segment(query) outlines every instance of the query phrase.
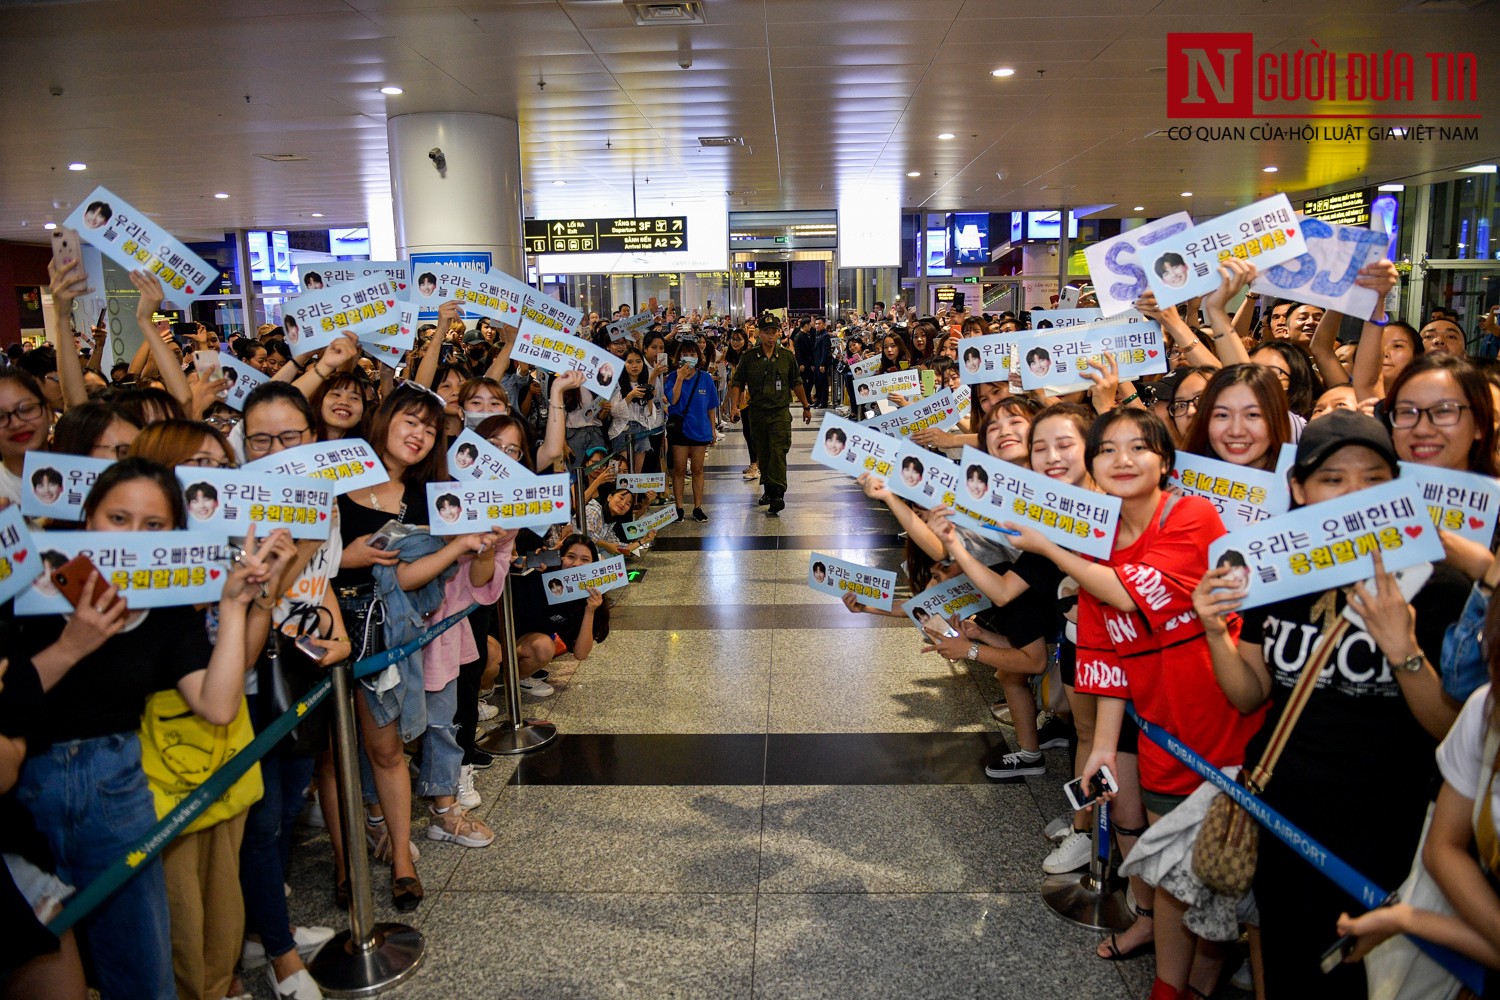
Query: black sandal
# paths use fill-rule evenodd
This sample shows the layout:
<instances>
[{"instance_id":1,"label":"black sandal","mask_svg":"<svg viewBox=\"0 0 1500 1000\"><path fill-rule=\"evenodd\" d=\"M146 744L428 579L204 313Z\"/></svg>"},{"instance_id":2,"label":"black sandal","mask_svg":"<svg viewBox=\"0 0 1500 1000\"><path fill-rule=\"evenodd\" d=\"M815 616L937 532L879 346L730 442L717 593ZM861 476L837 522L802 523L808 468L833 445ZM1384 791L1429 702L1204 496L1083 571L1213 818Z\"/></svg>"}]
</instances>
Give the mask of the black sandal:
<instances>
[{"instance_id":1,"label":"black sandal","mask_svg":"<svg viewBox=\"0 0 1500 1000\"><path fill-rule=\"evenodd\" d=\"M419 877L412 876L394 879L392 885L392 901L396 910L403 913L415 910L422 902L424 898L424 889Z\"/></svg>"},{"instance_id":2,"label":"black sandal","mask_svg":"<svg viewBox=\"0 0 1500 1000\"><path fill-rule=\"evenodd\" d=\"M1150 939L1126 952L1119 951L1116 933L1111 933L1104 942L1109 952L1108 956L1098 956L1101 960L1113 962L1118 961L1126 961L1152 954L1155 950L1154 939ZM1153 918L1155 910L1136 906L1133 908L1138 916L1149 919Z\"/></svg>"}]
</instances>

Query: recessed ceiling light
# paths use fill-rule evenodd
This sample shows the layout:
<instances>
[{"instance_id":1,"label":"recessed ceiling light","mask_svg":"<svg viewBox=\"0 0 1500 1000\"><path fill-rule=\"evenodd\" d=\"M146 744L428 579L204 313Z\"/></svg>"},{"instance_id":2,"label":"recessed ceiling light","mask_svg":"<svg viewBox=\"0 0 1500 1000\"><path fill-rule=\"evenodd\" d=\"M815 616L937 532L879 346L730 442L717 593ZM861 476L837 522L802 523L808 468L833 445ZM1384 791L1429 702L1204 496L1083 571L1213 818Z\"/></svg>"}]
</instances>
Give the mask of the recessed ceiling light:
<instances>
[{"instance_id":1,"label":"recessed ceiling light","mask_svg":"<svg viewBox=\"0 0 1500 1000\"><path fill-rule=\"evenodd\" d=\"M215 199L223 200L227 199L231 196L227 193L223 192L219 192L214 195Z\"/></svg>"},{"instance_id":2,"label":"recessed ceiling light","mask_svg":"<svg viewBox=\"0 0 1500 1000\"><path fill-rule=\"evenodd\" d=\"M1461 173L1482 174L1493 174L1497 173L1497 164L1482 164L1461 169L1457 171Z\"/></svg>"},{"instance_id":3,"label":"recessed ceiling light","mask_svg":"<svg viewBox=\"0 0 1500 1000\"><path fill-rule=\"evenodd\" d=\"M1278 172L1278 167L1271 165L1263 168L1263 172L1268 173L1274 173Z\"/></svg>"},{"instance_id":4,"label":"recessed ceiling light","mask_svg":"<svg viewBox=\"0 0 1500 1000\"><path fill-rule=\"evenodd\" d=\"M1145 210L1144 206L1134 206L1132 211L1140 212Z\"/></svg>"},{"instance_id":5,"label":"recessed ceiling light","mask_svg":"<svg viewBox=\"0 0 1500 1000\"><path fill-rule=\"evenodd\" d=\"M77 172L87 170L87 164L80 162L74 162L69 165L68 170Z\"/></svg>"},{"instance_id":6,"label":"recessed ceiling light","mask_svg":"<svg viewBox=\"0 0 1500 1000\"><path fill-rule=\"evenodd\" d=\"M397 86L386 86L381 88L380 89L380 93L390 96L395 96L403 94L404 92L402 88Z\"/></svg>"},{"instance_id":7,"label":"recessed ceiling light","mask_svg":"<svg viewBox=\"0 0 1500 1000\"><path fill-rule=\"evenodd\" d=\"M567 182L564 180L559 179L552 182L554 186L566 186Z\"/></svg>"},{"instance_id":8,"label":"recessed ceiling light","mask_svg":"<svg viewBox=\"0 0 1500 1000\"><path fill-rule=\"evenodd\" d=\"M57 228L57 224L52 222L48 222L43 225L44 230L54 230Z\"/></svg>"},{"instance_id":9,"label":"recessed ceiling light","mask_svg":"<svg viewBox=\"0 0 1500 1000\"><path fill-rule=\"evenodd\" d=\"M906 173L906 177L912 178L921 177L921 171L910 171Z\"/></svg>"},{"instance_id":10,"label":"recessed ceiling light","mask_svg":"<svg viewBox=\"0 0 1500 1000\"><path fill-rule=\"evenodd\" d=\"M324 217L324 213L319 212L311 213L311 217L316 218L320 218Z\"/></svg>"},{"instance_id":11,"label":"recessed ceiling light","mask_svg":"<svg viewBox=\"0 0 1500 1000\"><path fill-rule=\"evenodd\" d=\"M1189 191L1185 191L1181 193L1181 197L1192 197L1194 192Z\"/></svg>"},{"instance_id":12,"label":"recessed ceiling light","mask_svg":"<svg viewBox=\"0 0 1500 1000\"><path fill-rule=\"evenodd\" d=\"M1010 67L1001 67L991 71L991 76L999 78L1008 77L1015 74L1015 70Z\"/></svg>"},{"instance_id":13,"label":"recessed ceiling light","mask_svg":"<svg viewBox=\"0 0 1500 1000\"><path fill-rule=\"evenodd\" d=\"M937 135L937 139L944 141L955 139L955 134L946 132Z\"/></svg>"},{"instance_id":14,"label":"recessed ceiling light","mask_svg":"<svg viewBox=\"0 0 1500 1000\"><path fill-rule=\"evenodd\" d=\"M1404 191L1405 184L1395 183L1389 183L1387 184L1382 184L1378 186L1378 191L1383 192L1397 192Z\"/></svg>"}]
</instances>

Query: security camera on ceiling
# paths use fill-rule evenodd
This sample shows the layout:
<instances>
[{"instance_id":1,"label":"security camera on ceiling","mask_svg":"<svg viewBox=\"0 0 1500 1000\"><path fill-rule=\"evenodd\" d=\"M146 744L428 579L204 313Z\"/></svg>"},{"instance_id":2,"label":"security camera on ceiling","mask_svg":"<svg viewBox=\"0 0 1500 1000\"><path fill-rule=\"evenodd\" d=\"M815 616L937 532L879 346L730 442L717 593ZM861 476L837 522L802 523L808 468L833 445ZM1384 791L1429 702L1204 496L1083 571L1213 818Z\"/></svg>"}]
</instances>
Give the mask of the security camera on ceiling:
<instances>
[{"instance_id":1,"label":"security camera on ceiling","mask_svg":"<svg viewBox=\"0 0 1500 1000\"><path fill-rule=\"evenodd\" d=\"M429 158L440 173L446 170L446 157L440 147L434 147L427 152Z\"/></svg>"}]
</instances>

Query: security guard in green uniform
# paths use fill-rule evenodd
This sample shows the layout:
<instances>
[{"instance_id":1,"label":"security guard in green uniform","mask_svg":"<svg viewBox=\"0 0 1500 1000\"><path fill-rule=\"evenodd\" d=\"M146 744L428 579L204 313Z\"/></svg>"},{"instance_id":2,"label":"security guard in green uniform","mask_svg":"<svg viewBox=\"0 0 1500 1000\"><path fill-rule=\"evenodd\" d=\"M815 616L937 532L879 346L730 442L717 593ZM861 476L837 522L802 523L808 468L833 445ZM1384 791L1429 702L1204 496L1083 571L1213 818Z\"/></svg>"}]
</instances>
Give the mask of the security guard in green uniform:
<instances>
[{"instance_id":1,"label":"security guard in green uniform","mask_svg":"<svg viewBox=\"0 0 1500 1000\"><path fill-rule=\"evenodd\" d=\"M768 514L775 515L784 509L787 484L787 455L791 442L791 419L789 409L793 394L802 403L804 424L810 424L812 413L794 353L778 345L779 323L771 316L760 319L758 326L759 350L747 351L732 376L729 415L731 422L738 420L741 409L745 408L750 438L760 469L764 491L758 503L768 507Z\"/></svg>"}]
</instances>

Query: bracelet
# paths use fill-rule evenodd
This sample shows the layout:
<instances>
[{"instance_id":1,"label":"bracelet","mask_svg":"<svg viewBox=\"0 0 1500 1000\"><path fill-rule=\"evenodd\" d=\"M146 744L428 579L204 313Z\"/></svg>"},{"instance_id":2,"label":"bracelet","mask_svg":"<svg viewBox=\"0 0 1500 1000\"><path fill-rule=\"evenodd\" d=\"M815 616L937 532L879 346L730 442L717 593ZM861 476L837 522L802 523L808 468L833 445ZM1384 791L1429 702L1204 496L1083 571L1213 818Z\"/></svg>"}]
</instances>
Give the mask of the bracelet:
<instances>
[{"instance_id":1,"label":"bracelet","mask_svg":"<svg viewBox=\"0 0 1500 1000\"><path fill-rule=\"evenodd\" d=\"M1139 392L1135 392L1123 400L1119 401L1118 406L1125 406L1139 399Z\"/></svg>"},{"instance_id":2,"label":"bracelet","mask_svg":"<svg viewBox=\"0 0 1500 1000\"><path fill-rule=\"evenodd\" d=\"M317 362L316 362L310 367L313 373L322 380L327 381L330 376L328 375L324 375Z\"/></svg>"}]
</instances>

